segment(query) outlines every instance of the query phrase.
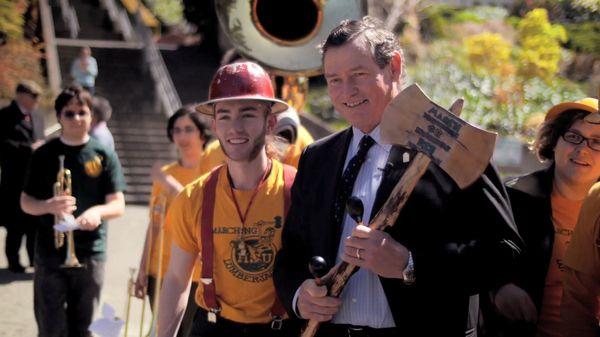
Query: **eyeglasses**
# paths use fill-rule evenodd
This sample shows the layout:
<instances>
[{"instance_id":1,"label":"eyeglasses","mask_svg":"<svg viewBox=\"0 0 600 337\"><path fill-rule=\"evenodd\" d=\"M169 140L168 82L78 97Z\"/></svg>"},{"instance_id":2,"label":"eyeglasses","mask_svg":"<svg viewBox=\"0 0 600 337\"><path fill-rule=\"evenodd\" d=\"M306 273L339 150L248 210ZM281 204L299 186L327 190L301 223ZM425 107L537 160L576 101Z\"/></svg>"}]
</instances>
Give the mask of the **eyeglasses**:
<instances>
[{"instance_id":1,"label":"eyeglasses","mask_svg":"<svg viewBox=\"0 0 600 337\"><path fill-rule=\"evenodd\" d=\"M88 113L87 111L83 110L76 112L68 110L63 112L64 117L68 119L74 119L76 115L77 115L82 118L86 116Z\"/></svg>"},{"instance_id":2,"label":"eyeglasses","mask_svg":"<svg viewBox=\"0 0 600 337\"><path fill-rule=\"evenodd\" d=\"M575 145L579 145L584 141L586 141L588 147L595 151L600 151L600 138L587 138L583 136L578 133L571 130L567 130L562 136L563 140L567 142Z\"/></svg>"}]
</instances>

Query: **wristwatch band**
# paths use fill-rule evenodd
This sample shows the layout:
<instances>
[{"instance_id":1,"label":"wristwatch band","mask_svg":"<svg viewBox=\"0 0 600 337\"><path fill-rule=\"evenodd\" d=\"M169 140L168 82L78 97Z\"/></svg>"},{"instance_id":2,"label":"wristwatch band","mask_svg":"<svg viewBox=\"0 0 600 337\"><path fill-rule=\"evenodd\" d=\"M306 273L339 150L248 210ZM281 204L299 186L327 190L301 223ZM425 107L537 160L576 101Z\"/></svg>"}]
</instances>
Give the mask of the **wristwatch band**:
<instances>
[{"instance_id":1,"label":"wristwatch band","mask_svg":"<svg viewBox=\"0 0 600 337\"><path fill-rule=\"evenodd\" d=\"M411 284L415 282L417 280L415 279L414 264L412 254L409 250L408 257L408 261L406 266L402 272L403 280L405 284Z\"/></svg>"}]
</instances>

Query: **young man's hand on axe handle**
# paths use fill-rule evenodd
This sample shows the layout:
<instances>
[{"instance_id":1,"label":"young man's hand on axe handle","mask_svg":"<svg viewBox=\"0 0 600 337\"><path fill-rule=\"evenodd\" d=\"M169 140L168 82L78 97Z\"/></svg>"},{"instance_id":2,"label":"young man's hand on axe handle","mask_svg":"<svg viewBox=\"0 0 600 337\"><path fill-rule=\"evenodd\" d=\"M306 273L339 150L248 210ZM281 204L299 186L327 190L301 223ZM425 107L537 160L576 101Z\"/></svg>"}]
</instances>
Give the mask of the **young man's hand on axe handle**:
<instances>
[{"instance_id":1,"label":"young man's hand on axe handle","mask_svg":"<svg viewBox=\"0 0 600 337\"><path fill-rule=\"evenodd\" d=\"M371 238L381 243L383 239L387 240L391 250L403 257L399 262L406 266L408 251L383 231L386 227L393 226L415 186L432 162L441 168L463 189L475 182L485 170L492 156L496 139L496 134L474 127L458 117L462 109L463 99L457 100L450 109L451 113L430 100L417 85L413 84L404 90L388 104L380 124L383 143L399 145L419 151L369 226L359 225L353 232L361 238ZM301 337L311 337L315 335L320 322L332 317L339 308L340 303L338 297L350 276L360 267L366 268L380 275L388 277L398 277L403 268L397 270L375 263L380 258L366 259L362 255L360 260L356 253L358 247L352 247L352 242L347 242L349 252L345 252L343 259L326 278L328 286L327 296L323 296L322 302L331 308L331 313L310 319ZM323 294L325 290L318 286Z\"/></svg>"}]
</instances>

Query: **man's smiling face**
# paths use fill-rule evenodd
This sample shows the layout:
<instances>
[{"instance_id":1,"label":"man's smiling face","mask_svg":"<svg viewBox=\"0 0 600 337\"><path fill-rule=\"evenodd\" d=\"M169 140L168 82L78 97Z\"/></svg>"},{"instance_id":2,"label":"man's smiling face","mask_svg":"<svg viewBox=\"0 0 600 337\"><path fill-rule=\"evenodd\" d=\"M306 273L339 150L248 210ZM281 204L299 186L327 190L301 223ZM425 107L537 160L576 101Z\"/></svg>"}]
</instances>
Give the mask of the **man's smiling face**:
<instances>
[{"instance_id":1,"label":"man's smiling face","mask_svg":"<svg viewBox=\"0 0 600 337\"><path fill-rule=\"evenodd\" d=\"M235 161L251 161L256 158L262 148L264 147L266 134L272 130L275 122L273 116L269 114L267 106L264 102L249 100L233 100L231 101L220 102L215 104L214 129L224 152L229 158Z\"/></svg>"},{"instance_id":2,"label":"man's smiling face","mask_svg":"<svg viewBox=\"0 0 600 337\"><path fill-rule=\"evenodd\" d=\"M327 49L323 61L324 75L327 82L328 92L335 109L352 125L367 133L373 130L381 121L383 113L387 105L397 93L395 89L394 82L398 80L401 69L400 63L392 61L382 69L376 64L368 43L360 36L344 44Z\"/></svg>"}]
</instances>

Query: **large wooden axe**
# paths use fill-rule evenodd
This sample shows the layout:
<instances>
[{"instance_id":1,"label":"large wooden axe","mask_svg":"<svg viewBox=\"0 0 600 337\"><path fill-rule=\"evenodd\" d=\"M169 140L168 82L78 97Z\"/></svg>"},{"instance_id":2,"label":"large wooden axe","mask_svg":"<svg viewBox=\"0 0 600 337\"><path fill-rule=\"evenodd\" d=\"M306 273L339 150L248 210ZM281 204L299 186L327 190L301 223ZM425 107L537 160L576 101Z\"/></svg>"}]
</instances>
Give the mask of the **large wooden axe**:
<instances>
[{"instance_id":1,"label":"large wooden axe","mask_svg":"<svg viewBox=\"0 0 600 337\"><path fill-rule=\"evenodd\" d=\"M419 151L414 158L380 210L369 225L370 229L381 230L394 225L402 209L417 183L423 175L431 161L443 169L456 183L462 189L472 184L482 175L492 156L497 135L473 126L447 110L433 102L425 95L418 85L414 84L401 91L387 106L380 124L382 142L404 146ZM329 287L328 296L338 297L352 274L359 268L355 265L341 261L328 283ZM320 323L310 319L301 337L314 337ZM459 114L463 105L450 108Z\"/></svg>"}]
</instances>

